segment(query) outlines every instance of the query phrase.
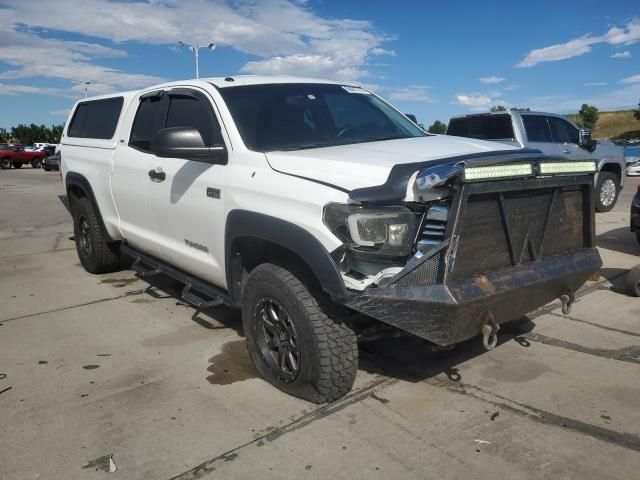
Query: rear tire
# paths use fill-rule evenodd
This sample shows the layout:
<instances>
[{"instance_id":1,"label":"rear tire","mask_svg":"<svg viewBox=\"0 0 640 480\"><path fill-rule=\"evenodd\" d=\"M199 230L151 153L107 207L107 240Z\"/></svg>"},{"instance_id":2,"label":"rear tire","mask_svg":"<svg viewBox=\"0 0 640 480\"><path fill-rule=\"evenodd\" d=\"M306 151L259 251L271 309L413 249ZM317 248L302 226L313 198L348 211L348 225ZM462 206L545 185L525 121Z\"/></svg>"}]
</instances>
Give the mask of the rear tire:
<instances>
[{"instance_id":1,"label":"rear tire","mask_svg":"<svg viewBox=\"0 0 640 480\"><path fill-rule=\"evenodd\" d=\"M610 211L616 204L620 189L618 176L611 172L605 171L601 171L598 175L598 180L595 191L596 211L602 213Z\"/></svg>"},{"instance_id":2,"label":"rear tire","mask_svg":"<svg viewBox=\"0 0 640 480\"><path fill-rule=\"evenodd\" d=\"M243 326L249 354L260 376L285 393L316 403L330 402L343 396L350 391L357 373L358 355L356 335L344 322L345 312L341 307L331 302L328 296L316 285L310 274L303 270L289 269L273 264L261 264L252 271L247 280L242 310Z\"/></svg>"},{"instance_id":3,"label":"rear tire","mask_svg":"<svg viewBox=\"0 0 640 480\"><path fill-rule=\"evenodd\" d=\"M11 161L9 157L5 157L5 158L0 159L0 168L3 169L10 169L11 167Z\"/></svg>"},{"instance_id":4,"label":"rear tire","mask_svg":"<svg viewBox=\"0 0 640 480\"><path fill-rule=\"evenodd\" d=\"M40 168L41 166L41 160L39 159L33 159L31 162L32 169L33 168Z\"/></svg>"},{"instance_id":5,"label":"rear tire","mask_svg":"<svg viewBox=\"0 0 640 480\"><path fill-rule=\"evenodd\" d=\"M14 163L12 164L14 168L19 169L24 165L21 163Z\"/></svg>"},{"instance_id":6,"label":"rear tire","mask_svg":"<svg viewBox=\"0 0 640 480\"><path fill-rule=\"evenodd\" d=\"M75 200L73 207L74 233L78 256L85 270L94 274L113 272L120 269L120 252L119 243L107 242L99 223L97 214L88 198L82 197Z\"/></svg>"},{"instance_id":7,"label":"rear tire","mask_svg":"<svg viewBox=\"0 0 640 480\"><path fill-rule=\"evenodd\" d=\"M637 266L629 270L625 279L627 289L633 296L640 297L640 266Z\"/></svg>"}]
</instances>

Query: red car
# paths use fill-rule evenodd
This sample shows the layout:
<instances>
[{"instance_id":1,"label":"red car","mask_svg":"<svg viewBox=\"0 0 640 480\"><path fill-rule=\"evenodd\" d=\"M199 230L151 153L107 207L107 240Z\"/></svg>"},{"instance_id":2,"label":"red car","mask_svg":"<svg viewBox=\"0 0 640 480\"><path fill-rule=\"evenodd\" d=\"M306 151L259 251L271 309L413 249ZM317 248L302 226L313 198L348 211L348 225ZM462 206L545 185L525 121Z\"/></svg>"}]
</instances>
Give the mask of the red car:
<instances>
[{"instance_id":1,"label":"red car","mask_svg":"<svg viewBox=\"0 0 640 480\"><path fill-rule=\"evenodd\" d=\"M0 168L4 169L8 169L12 166L15 168L21 168L23 164L29 164L34 168L40 168L43 160L47 154L43 151L27 150L26 151L23 145L12 145L4 143L5 144L0 144Z\"/></svg>"}]
</instances>

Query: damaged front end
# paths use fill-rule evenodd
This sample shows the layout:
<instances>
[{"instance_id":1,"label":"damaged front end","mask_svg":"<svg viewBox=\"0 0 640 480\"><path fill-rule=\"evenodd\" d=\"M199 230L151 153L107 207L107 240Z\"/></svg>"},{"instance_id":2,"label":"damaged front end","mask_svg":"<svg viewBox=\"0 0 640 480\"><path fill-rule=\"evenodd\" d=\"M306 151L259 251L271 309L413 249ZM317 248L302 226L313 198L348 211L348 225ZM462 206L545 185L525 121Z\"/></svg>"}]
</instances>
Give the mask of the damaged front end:
<instances>
[{"instance_id":1,"label":"damaged front end","mask_svg":"<svg viewBox=\"0 0 640 480\"><path fill-rule=\"evenodd\" d=\"M392 175L385 186L351 192L349 205L329 204L325 209L324 222L345 244L333 254L340 267L345 285L353 293L345 299L345 304L360 312L442 346L451 345L483 333L487 349L495 344L495 335L501 323L517 318L558 298L569 308L575 291L601 267L601 260L595 247L593 185L594 162L567 162L528 152L508 156L477 158L432 165L399 175Z\"/></svg>"}]
</instances>

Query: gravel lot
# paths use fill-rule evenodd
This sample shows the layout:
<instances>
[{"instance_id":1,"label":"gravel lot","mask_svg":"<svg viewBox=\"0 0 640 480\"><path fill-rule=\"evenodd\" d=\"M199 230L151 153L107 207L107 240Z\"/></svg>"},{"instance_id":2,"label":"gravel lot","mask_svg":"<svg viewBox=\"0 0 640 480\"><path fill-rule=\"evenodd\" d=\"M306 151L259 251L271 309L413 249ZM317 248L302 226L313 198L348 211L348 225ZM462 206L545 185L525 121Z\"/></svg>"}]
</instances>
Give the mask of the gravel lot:
<instances>
[{"instance_id":1,"label":"gravel lot","mask_svg":"<svg viewBox=\"0 0 640 480\"><path fill-rule=\"evenodd\" d=\"M28 169L0 171L0 373L0 455L0 479L87 479L108 477L130 479L257 478L442 479L473 478L634 479L640 468L640 300L624 293L622 275L640 260L640 247L628 230L629 205L639 179L629 179L615 211L597 216L599 245L604 262L601 279L584 286L569 318L561 315L556 302L501 330L501 344L491 352L483 351L477 338L450 351L435 353L415 338L385 339L361 345L361 366L352 394L330 405L318 406L286 396L256 377L245 350L238 312L221 306L194 317L194 309L177 301L172 283L161 279L149 293L141 292L148 284L127 271L97 277L85 272L79 264L71 237L72 223L61 201L62 189L59 173Z\"/></svg>"}]
</instances>

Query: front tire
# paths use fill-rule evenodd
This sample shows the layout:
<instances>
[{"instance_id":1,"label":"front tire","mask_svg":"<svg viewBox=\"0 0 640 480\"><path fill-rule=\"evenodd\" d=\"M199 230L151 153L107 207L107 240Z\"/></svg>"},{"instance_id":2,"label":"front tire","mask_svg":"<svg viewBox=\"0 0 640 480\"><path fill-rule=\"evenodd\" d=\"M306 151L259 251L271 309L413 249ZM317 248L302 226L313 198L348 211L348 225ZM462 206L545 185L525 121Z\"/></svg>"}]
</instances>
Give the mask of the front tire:
<instances>
[{"instance_id":1,"label":"front tire","mask_svg":"<svg viewBox=\"0 0 640 480\"><path fill-rule=\"evenodd\" d=\"M316 403L322 403L336 400L349 392L355 379L358 363L357 335L344 323L345 311L331 301L304 270L289 269L273 264L261 264L251 272L246 283L242 310L243 328L246 336L248 352L260 376L285 393Z\"/></svg>"},{"instance_id":2,"label":"front tire","mask_svg":"<svg viewBox=\"0 0 640 480\"><path fill-rule=\"evenodd\" d=\"M33 159L31 162L32 169L33 168L40 168L41 166L41 160L39 159Z\"/></svg>"},{"instance_id":3,"label":"front tire","mask_svg":"<svg viewBox=\"0 0 640 480\"><path fill-rule=\"evenodd\" d=\"M10 158L7 157L5 158L0 159L0 168L3 169L10 169L11 167L11 162Z\"/></svg>"},{"instance_id":4,"label":"front tire","mask_svg":"<svg viewBox=\"0 0 640 480\"><path fill-rule=\"evenodd\" d=\"M75 200L73 208L74 232L77 253L82 265L88 273L98 274L112 272L116 271L120 269L120 253L119 244L111 242L107 242L100 226L97 215L90 201L86 197L82 197Z\"/></svg>"},{"instance_id":5,"label":"front tire","mask_svg":"<svg viewBox=\"0 0 640 480\"><path fill-rule=\"evenodd\" d=\"M610 211L616 204L620 189L618 176L613 173L605 171L601 171L598 175L598 180L595 191L596 203L596 211L601 213Z\"/></svg>"},{"instance_id":6,"label":"front tire","mask_svg":"<svg viewBox=\"0 0 640 480\"><path fill-rule=\"evenodd\" d=\"M640 298L640 266L636 266L629 271L626 276L625 280L628 291L633 295Z\"/></svg>"}]
</instances>

